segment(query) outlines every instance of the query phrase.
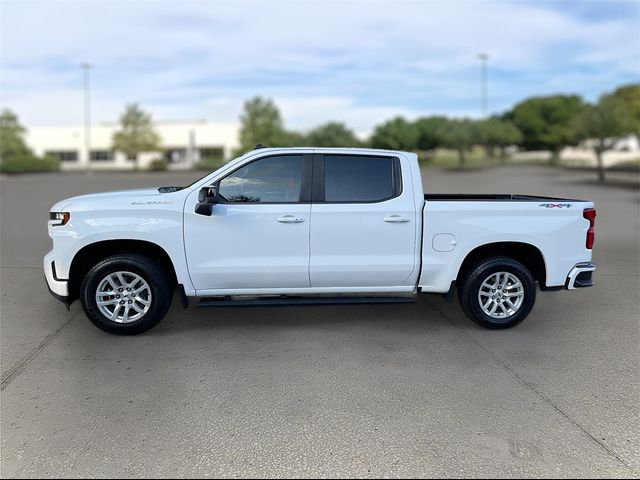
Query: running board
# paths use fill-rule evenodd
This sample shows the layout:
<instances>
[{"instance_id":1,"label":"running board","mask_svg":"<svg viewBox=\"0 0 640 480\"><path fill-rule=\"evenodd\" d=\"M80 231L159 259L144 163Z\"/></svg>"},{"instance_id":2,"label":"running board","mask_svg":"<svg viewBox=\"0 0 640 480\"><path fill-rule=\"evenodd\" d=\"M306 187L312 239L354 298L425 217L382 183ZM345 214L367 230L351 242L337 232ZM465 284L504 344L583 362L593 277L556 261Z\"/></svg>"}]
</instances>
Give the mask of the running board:
<instances>
[{"instance_id":1,"label":"running board","mask_svg":"<svg viewBox=\"0 0 640 480\"><path fill-rule=\"evenodd\" d=\"M252 300L232 300L228 298L204 298L199 301L197 306L200 308L207 307L253 307L276 306L309 306L332 305L384 304L405 304L416 303L416 298L407 296L385 297L380 296L362 297L297 297L286 297L260 298Z\"/></svg>"}]
</instances>

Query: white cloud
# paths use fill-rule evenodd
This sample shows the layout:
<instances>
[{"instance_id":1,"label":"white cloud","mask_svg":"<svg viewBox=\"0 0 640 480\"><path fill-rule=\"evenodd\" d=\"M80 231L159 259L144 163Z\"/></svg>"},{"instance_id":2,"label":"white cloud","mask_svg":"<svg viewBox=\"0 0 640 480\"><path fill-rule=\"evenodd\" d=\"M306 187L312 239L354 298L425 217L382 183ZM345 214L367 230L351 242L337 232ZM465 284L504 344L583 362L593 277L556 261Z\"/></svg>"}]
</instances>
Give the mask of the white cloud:
<instances>
[{"instance_id":1,"label":"white cloud","mask_svg":"<svg viewBox=\"0 0 640 480\"><path fill-rule=\"evenodd\" d=\"M411 117L426 113L472 114L478 111L478 51L489 51L491 109L502 110L527 95L564 91L581 93L591 98L619 83L638 78L640 51L638 14L603 20L553 8L546 2L453 1L407 2L174 2L152 1L122 2L23 2L1 3L1 103L16 110L27 124L78 123L82 120L82 80L78 62L88 60L96 65L92 73L92 109L96 120L114 120L125 102L139 101L152 110L156 118L204 118L220 121L236 121L245 98L258 94L276 99L290 128L306 128L331 119L346 122L359 131L367 132L374 124L398 113Z\"/></svg>"}]
</instances>

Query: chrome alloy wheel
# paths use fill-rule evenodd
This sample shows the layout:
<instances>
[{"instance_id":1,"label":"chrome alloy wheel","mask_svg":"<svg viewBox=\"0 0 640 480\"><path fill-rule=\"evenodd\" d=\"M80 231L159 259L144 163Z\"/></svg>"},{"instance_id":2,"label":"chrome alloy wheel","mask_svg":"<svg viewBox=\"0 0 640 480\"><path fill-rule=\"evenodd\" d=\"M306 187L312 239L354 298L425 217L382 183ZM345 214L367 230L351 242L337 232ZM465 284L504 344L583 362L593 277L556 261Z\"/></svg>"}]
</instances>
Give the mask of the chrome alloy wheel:
<instances>
[{"instance_id":1,"label":"chrome alloy wheel","mask_svg":"<svg viewBox=\"0 0 640 480\"><path fill-rule=\"evenodd\" d=\"M521 281L514 275L508 272L497 272L490 275L482 282L478 295L478 301L484 313L493 318L500 319L508 318L516 314L522 305L524 298L524 287Z\"/></svg>"},{"instance_id":2,"label":"chrome alloy wheel","mask_svg":"<svg viewBox=\"0 0 640 480\"><path fill-rule=\"evenodd\" d=\"M118 271L108 275L101 280L96 290L96 303L101 314L111 321L118 323L132 323L142 318L150 308L152 299L151 289L147 282L140 276L134 273L126 271Z\"/></svg>"}]
</instances>

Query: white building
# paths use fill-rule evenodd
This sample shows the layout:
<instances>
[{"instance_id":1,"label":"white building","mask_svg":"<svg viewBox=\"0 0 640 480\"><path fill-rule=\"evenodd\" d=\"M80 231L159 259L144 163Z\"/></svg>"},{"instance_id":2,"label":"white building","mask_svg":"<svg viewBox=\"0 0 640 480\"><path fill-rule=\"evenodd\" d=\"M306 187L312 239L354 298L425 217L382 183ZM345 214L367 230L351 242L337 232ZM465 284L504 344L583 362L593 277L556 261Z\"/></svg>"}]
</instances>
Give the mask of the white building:
<instances>
[{"instance_id":1,"label":"white building","mask_svg":"<svg viewBox=\"0 0 640 480\"><path fill-rule=\"evenodd\" d=\"M41 126L29 127L25 138L27 143L38 156L49 154L59 157L62 170L87 169L131 169L135 167L135 159L129 159L122 153L112 151L112 136L120 128L118 123L101 123L90 127L90 152L86 148L84 126ZM232 150L237 147L239 125L232 123L214 123L201 120L181 121L155 122L154 127L161 139L162 150L158 152L148 152L140 154L138 158L138 168L145 169L153 159L165 158L169 163L169 168L190 168L202 159L210 159L214 161L230 160Z\"/></svg>"},{"instance_id":2,"label":"white building","mask_svg":"<svg viewBox=\"0 0 640 480\"><path fill-rule=\"evenodd\" d=\"M620 139L613 144L613 148L605 151L602 156L603 166L608 168L629 162L637 162L640 157L640 138L632 134ZM560 153L560 160L561 164L570 166L597 167L597 158L593 146L593 140L587 140L576 146L569 146L562 149ZM551 158L551 152L547 151L517 151L512 155L512 159L517 161L548 160Z\"/></svg>"}]
</instances>

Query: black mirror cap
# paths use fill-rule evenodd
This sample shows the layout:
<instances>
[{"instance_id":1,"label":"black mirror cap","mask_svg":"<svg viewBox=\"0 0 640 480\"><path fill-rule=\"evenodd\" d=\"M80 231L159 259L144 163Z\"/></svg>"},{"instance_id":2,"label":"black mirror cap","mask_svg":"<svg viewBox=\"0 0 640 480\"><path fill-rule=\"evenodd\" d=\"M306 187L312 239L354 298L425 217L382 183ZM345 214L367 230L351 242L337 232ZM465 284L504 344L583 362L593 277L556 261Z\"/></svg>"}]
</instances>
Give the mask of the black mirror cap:
<instances>
[{"instance_id":1,"label":"black mirror cap","mask_svg":"<svg viewBox=\"0 0 640 480\"><path fill-rule=\"evenodd\" d=\"M203 202L201 202L196 205L195 209L195 213L200 215L211 216L213 211L213 205L209 203Z\"/></svg>"},{"instance_id":2,"label":"black mirror cap","mask_svg":"<svg viewBox=\"0 0 640 480\"><path fill-rule=\"evenodd\" d=\"M215 204L219 203L218 192L218 186L208 186L201 188L198 194L198 201L201 203Z\"/></svg>"}]
</instances>

